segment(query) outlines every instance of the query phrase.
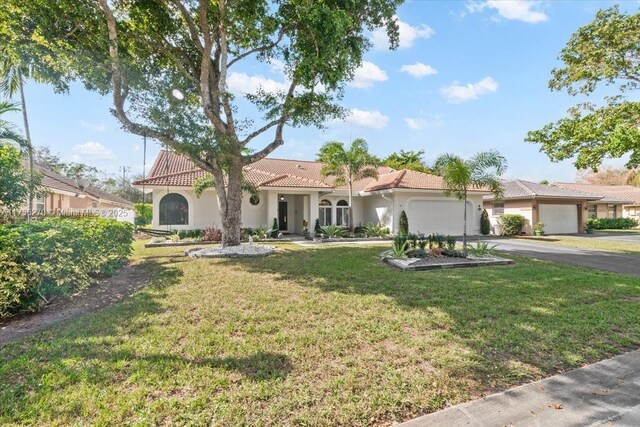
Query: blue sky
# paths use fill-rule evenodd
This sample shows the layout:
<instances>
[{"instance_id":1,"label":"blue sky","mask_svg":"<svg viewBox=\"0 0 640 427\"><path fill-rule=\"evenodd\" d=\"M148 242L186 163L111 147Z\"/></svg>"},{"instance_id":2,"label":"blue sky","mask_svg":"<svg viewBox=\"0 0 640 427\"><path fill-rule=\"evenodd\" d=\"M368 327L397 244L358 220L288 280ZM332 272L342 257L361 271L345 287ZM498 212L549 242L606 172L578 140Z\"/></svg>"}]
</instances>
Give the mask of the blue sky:
<instances>
[{"instance_id":1,"label":"blue sky","mask_svg":"<svg viewBox=\"0 0 640 427\"><path fill-rule=\"evenodd\" d=\"M347 89L342 105L352 111L345 122L328 124L327 129L306 128L285 130L285 145L274 152L272 157L313 159L319 147L328 140L348 141L357 137L365 138L374 154L382 156L398 150L426 150L426 161L432 161L439 153L450 152L466 157L483 150L496 149L507 157L509 164L508 177L536 180L573 180L576 172L571 162L551 163L537 146L523 141L527 132L563 116L568 108L580 100L564 93L550 92L547 86L551 69L559 65L556 58L570 36L578 27L592 20L597 10L615 3L600 1L479 1L410 1L399 7L398 14L401 24L401 48L395 51L384 50L384 41L375 34L370 35L375 46L367 53L363 66ZM134 174L142 171L142 138L125 132L110 114L111 100L87 91L80 85L73 85L69 94L55 94L49 87L29 82L26 91L34 144L48 146L68 161L82 161L114 174L122 166L128 166ZM238 94L259 84L267 88L283 84L284 78L277 65L250 63L230 74L229 87ZM150 139L146 164L151 164L161 146ZM622 9L637 11L637 3L623 2ZM622 165L624 160L613 160L607 163L617 166ZM20 117L16 115L10 119L21 126ZM266 142L273 136L269 134L257 142Z\"/></svg>"}]
</instances>

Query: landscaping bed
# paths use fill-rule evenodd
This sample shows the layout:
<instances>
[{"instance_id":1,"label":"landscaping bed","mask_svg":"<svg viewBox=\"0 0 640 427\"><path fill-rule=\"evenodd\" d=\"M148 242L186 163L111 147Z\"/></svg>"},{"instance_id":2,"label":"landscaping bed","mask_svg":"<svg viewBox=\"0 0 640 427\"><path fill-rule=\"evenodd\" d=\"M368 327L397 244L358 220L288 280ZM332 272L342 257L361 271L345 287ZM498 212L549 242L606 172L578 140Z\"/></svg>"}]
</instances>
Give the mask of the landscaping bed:
<instances>
[{"instance_id":1,"label":"landscaping bed","mask_svg":"<svg viewBox=\"0 0 640 427\"><path fill-rule=\"evenodd\" d=\"M185 251L185 256L196 258L224 258L247 257L251 257L264 256L272 254L276 251L274 246L250 244L242 244L237 246L232 246L226 247L220 246L205 248L193 248Z\"/></svg>"},{"instance_id":2,"label":"landscaping bed","mask_svg":"<svg viewBox=\"0 0 640 427\"><path fill-rule=\"evenodd\" d=\"M415 258L397 259L384 258L384 262L396 268L403 270L421 271L422 270L432 270L446 268L461 268L485 266L504 265L512 264L514 260L494 256L481 258L471 257L464 258L460 257L451 257L442 256L438 257Z\"/></svg>"},{"instance_id":3,"label":"landscaping bed","mask_svg":"<svg viewBox=\"0 0 640 427\"><path fill-rule=\"evenodd\" d=\"M220 241L189 240L184 240L176 241L167 240L165 241L158 241L156 242L152 241L145 243L145 248L170 247L190 246L195 245L219 245ZM267 239L259 240L259 242L289 242L292 240L288 238L276 238L274 239Z\"/></svg>"}]
</instances>

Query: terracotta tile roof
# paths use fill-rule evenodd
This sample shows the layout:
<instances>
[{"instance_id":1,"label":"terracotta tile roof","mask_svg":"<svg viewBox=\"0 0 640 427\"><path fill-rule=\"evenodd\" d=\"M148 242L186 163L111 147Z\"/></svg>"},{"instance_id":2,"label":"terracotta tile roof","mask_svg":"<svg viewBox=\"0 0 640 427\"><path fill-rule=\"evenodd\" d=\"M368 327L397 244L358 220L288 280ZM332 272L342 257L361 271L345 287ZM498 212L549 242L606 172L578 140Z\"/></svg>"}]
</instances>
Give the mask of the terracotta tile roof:
<instances>
[{"instance_id":1,"label":"terracotta tile roof","mask_svg":"<svg viewBox=\"0 0 640 427\"><path fill-rule=\"evenodd\" d=\"M58 190L86 196L93 199L101 199L129 207L133 205L130 201L95 187L90 186L82 190L75 181L57 173L39 166L35 165L34 170L38 171L42 176L42 185L53 190Z\"/></svg>"},{"instance_id":2,"label":"terracotta tile roof","mask_svg":"<svg viewBox=\"0 0 640 427\"><path fill-rule=\"evenodd\" d=\"M549 198L566 199L591 200L598 200L602 198L602 195L576 190L563 188L552 185L548 185L522 180L513 180L509 181L503 181L503 187L504 191L502 199L506 200L523 199ZM491 196L484 196L484 200L491 200L495 197Z\"/></svg>"},{"instance_id":3,"label":"terracotta tile roof","mask_svg":"<svg viewBox=\"0 0 640 427\"><path fill-rule=\"evenodd\" d=\"M248 182L257 187L279 187L302 188L331 189L346 189L347 185L334 187L335 178L330 176L323 179L321 173L322 163L311 161L264 158L244 168L244 176ZM197 168L193 162L183 156L171 151L162 150L159 154L150 171L147 179L134 182L134 185L167 186L192 186L197 178L206 174L203 170ZM437 176L408 170L396 171L387 167L378 167L379 179L367 178L355 181L353 187L355 191L375 191L389 189L429 189L442 190L446 188L441 177ZM478 189L474 191L488 191L485 189Z\"/></svg>"},{"instance_id":4,"label":"terracotta tile roof","mask_svg":"<svg viewBox=\"0 0 640 427\"><path fill-rule=\"evenodd\" d=\"M560 187L582 191L586 191L600 194L604 196L600 201L604 203L618 203L634 205L640 205L640 188L626 185L594 185L582 183L574 183L558 182L552 184Z\"/></svg>"}]
</instances>

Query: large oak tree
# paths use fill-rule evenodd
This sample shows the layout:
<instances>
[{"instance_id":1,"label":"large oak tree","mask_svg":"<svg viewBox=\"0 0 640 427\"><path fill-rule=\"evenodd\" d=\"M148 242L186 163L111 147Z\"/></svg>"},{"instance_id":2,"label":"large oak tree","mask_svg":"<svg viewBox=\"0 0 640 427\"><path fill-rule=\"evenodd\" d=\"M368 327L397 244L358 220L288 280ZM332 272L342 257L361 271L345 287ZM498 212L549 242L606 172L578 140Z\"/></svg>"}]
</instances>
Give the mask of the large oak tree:
<instances>
[{"instance_id":1,"label":"large oak tree","mask_svg":"<svg viewBox=\"0 0 640 427\"><path fill-rule=\"evenodd\" d=\"M559 55L564 67L553 69L549 87L557 91L565 89L571 95L590 95L603 86L617 87L615 94L606 98L604 105L588 102L581 103L570 109L567 116L538 130L529 132L526 138L528 142L541 143L541 148L552 160L557 161L575 157L575 165L580 169L589 167L596 169L606 157L618 158L629 154L628 169L640 165L640 102L636 102L640 79L640 13L627 15L620 12L618 6L598 12L594 21L580 28L572 36Z\"/></svg>"},{"instance_id":2,"label":"large oak tree","mask_svg":"<svg viewBox=\"0 0 640 427\"><path fill-rule=\"evenodd\" d=\"M221 213L224 245L240 244L240 217L242 194L242 167L263 158L284 143L284 126L320 125L344 112L337 103L341 96L344 82L352 77L370 43L367 32L382 27L386 28L392 49L398 42L398 27L394 14L401 0L278 0L55 0L4 0L0 9L0 49L39 70L62 91L74 80L80 80L87 88L113 97L113 113L127 131L156 139L186 156L212 175ZM241 63L282 62L287 84L279 91L258 90L245 96L262 114L263 122L257 123L250 119L252 112L229 92L228 77L233 70L243 70Z\"/></svg>"}]
</instances>

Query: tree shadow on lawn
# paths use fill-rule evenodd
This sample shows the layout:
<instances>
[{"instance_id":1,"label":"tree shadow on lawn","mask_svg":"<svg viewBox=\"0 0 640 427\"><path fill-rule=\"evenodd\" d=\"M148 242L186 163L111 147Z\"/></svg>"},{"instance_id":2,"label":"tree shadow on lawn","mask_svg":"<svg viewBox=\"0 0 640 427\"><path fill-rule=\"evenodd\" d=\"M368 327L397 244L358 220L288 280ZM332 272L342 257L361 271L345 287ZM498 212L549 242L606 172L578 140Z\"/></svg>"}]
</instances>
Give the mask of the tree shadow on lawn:
<instances>
[{"instance_id":1,"label":"tree shadow on lawn","mask_svg":"<svg viewBox=\"0 0 640 427\"><path fill-rule=\"evenodd\" d=\"M189 372L194 369L220 369L226 372L236 372L253 382L271 381L285 378L291 370L291 362L287 356L271 352L257 351L247 354L216 357L192 357L178 351L171 344L150 342L147 346L139 340L162 340L162 334L155 335L163 325L162 315L170 314L173 309L167 299L169 288L181 282L183 269L175 263L189 262L187 258L168 255L147 257L141 261L141 268L151 269L154 277L149 284L135 294L112 306L97 312L59 323L25 339L10 343L0 349L0 411L0 424L12 419L13 414L19 414L39 399L51 399L76 387L98 386L105 389L122 380L145 381L149 378L172 378L176 372ZM90 394L84 398L100 400L104 397ZM31 416L40 417L45 415L35 410ZM54 378L53 382L43 382L43 378ZM128 340L137 338L136 344L130 344Z\"/></svg>"},{"instance_id":2,"label":"tree shadow on lawn","mask_svg":"<svg viewBox=\"0 0 640 427\"><path fill-rule=\"evenodd\" d=\"M442 328L456 341L471 351L471 369L478 380L498 389L531 379L535 379L605 358L640 346L640 327L635 326L640 313L636 299L640 294L640 282L635 278L517 257L514 265L463 269L452 269L421 272L400 271L387 266L378 259L381 248L359 246L297 249L281 245L276 254L265 258L219 260L222 268L238 268L261 275L269 275L277 281L294 281L298 286L317 288L324 292L358 296L374 295L387 297L402 311L445 313L453 321Z\"/></svg>"}]
</instances>

